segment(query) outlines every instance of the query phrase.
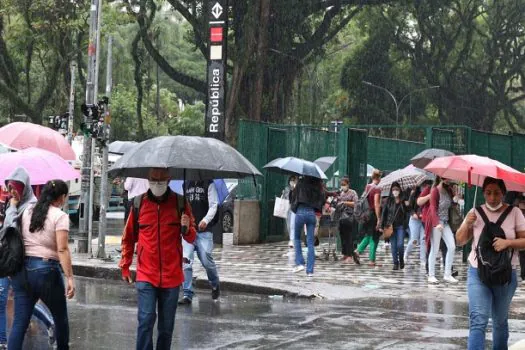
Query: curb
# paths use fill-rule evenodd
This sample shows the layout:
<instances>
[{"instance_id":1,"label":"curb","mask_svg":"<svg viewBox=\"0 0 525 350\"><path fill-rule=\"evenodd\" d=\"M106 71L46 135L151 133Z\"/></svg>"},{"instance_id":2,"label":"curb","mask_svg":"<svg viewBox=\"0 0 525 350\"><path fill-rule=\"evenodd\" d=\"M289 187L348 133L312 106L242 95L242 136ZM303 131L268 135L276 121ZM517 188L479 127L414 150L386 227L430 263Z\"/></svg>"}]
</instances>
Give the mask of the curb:
<instances>
[{"instance_id":1,"label":"curb","mask_svg":"<svg viewBox=\"0 0 525 350\"><path fill-rule=\"evenodd\" d=\"M242 281L229 279L221 279L220 286L222 291L273 296L273 295L282 296L286 298L305 299L313 299L317 297L313 294L307 294L276 287L264 285L259 285ZM83 265L77 265L73 264L73 273L75 276L99 279L112 280L118 281L121 280L121 273L120 268ZM204 278L194 278L194 287L201 289L211 289L208 280ZM132 270L132 274L136 273Z\"/></svg>"}]
</instances>

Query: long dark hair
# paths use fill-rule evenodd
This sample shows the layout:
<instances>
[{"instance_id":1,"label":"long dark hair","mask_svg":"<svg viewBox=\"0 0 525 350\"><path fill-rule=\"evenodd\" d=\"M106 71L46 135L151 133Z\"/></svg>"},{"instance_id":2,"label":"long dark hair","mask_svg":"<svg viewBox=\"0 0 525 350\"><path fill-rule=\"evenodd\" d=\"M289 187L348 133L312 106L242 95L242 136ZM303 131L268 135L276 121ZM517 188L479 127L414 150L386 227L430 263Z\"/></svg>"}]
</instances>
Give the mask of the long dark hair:
<instances>
[{"instance_id":1,"label":"long dark hair","mask_svg":"<svg viewBox=\"0 0 525 350\"><path fill-rule=\"evenodd\" d=\"M49 208L49 206L63 195L67 195L69 191L67 184L61 180L51 180L46 183L43 188L41 195L33 209L30 224L29 230L31 233L40 231L44 229L45 220L46 220Z\"/></svg>"},{"instance_id":2,"label":"long dark hair","mask_svg":"<svg viewBox=\"0 0 525 350\"><path fill-rule=\"evenodd\" d=\"M443 178L439 177L441 176L436 176L436 178L433 187L436 187L442 183L443 186L442 186L444 190L448 193L451 199L454 197L454 194L451 186L448 184L443 183Z\"/></svg>"}]
</instances>

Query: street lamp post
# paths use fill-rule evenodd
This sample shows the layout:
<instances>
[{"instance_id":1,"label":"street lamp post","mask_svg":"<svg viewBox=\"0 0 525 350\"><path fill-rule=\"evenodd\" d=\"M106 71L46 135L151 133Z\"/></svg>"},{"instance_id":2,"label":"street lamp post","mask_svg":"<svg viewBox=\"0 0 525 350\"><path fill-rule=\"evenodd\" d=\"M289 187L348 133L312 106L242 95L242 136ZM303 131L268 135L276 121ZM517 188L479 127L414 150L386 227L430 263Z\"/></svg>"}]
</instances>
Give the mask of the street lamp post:
<instances>
[{"instance_id":1,"label":"street lamp post","mask_svg":"<svg viewBox=\"0 0 525 350\"><path fill-rule=\"evenodd\" d=\"M411 95L413 93L425 90L426 90L438 88L441 87L437 85L424 88L416 89L411 91L400 99L402 100L398 101L392 92L385 88L371 83L371 82L366 81L362 81L363 84L380 89L388 93L388 94L393 100L395 104L396 110L396 139L398 139L399 131L399 111L400 107L405 99Z\"/></svg>"}]
</instances>

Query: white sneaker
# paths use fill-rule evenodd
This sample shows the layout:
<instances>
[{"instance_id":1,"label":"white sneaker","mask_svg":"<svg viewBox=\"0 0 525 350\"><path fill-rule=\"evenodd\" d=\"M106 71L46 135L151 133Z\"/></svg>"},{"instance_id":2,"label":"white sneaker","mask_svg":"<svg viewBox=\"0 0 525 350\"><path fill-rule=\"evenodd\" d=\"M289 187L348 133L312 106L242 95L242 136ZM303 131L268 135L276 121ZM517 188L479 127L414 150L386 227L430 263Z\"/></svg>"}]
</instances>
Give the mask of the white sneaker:
<instances>
[{"instance_id":1,"label":"white sneaker","mask_svg":"<svg viewBox=\"0 0 525 350\"><path fill-rule=\"evenodd\" d=\"M305 267L304 265L298 265L294 267L292 271L295 273L297 273L302 271L306 268Z\"/></svg>"},{"instance_id":2,"label":"white sneaker","mask_svg":"<svg viewBox=\"0 0 525 350\"><path fill-rule=\"evenodd\" d=\"M446 282L451 283L458 283L458 280L451 276L444 276L443 280Z\"/></svg>"},{"instance_id":3,"label":"white sneaker","mask_svg":"<svg viewBox=\"0 0 525 350\"><path fill-rule=\"evenodd\" d=\"M434 277L428 277L428 283L431 284L437 284L440 282Z\"/></svg>"},{"instance_id":4,"label":"white sneaker","mask_svg":"<svg viewBox=\"0 0 525 350\"><path fill-rule=\"evenodd\" d=\"M312 278L314 276L313 273L308 273L307 276L308 278Z\"/></svg>"},{"instance_id":5,"label":"white sneaker","mask_svg":"<svg viewBox=\"0 0 525 350\"><path fill-rule=\"evenodd\" d=\"M291 240L290 239L288 246L290 248L294 248L294 242Z\"/></svg>"}]
</instances>

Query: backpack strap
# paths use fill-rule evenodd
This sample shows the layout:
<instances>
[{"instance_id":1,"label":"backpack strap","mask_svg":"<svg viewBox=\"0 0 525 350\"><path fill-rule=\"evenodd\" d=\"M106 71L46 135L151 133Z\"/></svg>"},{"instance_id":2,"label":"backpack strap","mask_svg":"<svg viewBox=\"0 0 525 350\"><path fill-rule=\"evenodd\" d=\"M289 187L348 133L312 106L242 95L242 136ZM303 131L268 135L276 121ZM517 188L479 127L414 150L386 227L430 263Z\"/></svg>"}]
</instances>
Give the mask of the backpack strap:
<instances>
[{"instance_id":1,"label":"backpack strap","mask_svg":"<svg viewBox=\"0 0 525 350\"><path fill-rule=\"evenodd\" d=\"M138 219L143 197L144 196L143 194L137 196L132 199L133 203L132 202L133 218L133 232L135 237L138 237L139 231L139 221Z\"/></svg>"},{"instance_id":2,"label":"backpack strap","mask_svg":"<svg viewBox=\"0 0 525 350\"><path fill-rule=\"evenodd\" d=\"M476 207L476 212L477 210L483 220L486 226L487 225L490 223L490 222L485 212L482 207L483 206L480 206Z\"/></svg>"},{"instance_id":3,"label":"backpack strap","mask_svg":"<svg viewBox=\"0 0 525 350\"><path fill-rule=\"evenodd\" d=\"M496 223L499 226L501 226L507 217L511 212L513 210L513 206L509 205L505 211L501 214Z\"/></svg>"}]
</instances>

